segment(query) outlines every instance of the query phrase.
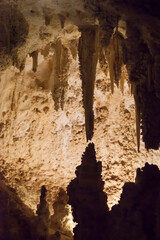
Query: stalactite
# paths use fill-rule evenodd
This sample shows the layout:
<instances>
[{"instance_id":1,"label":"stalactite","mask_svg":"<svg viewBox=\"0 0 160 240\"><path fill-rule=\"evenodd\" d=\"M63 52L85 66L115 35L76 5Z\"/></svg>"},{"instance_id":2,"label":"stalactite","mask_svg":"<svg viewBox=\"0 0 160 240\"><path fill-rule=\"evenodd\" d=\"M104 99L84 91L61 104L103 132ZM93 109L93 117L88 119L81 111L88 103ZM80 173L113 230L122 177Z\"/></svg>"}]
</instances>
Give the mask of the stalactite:
<instances>
[{"instance_id":1,"label":"stalactite","mask_svg":"<svg viewBox=\"0 0 160 240\"><path fill-rule=\"evenodd\" d=\"M118 88L119 86L119 82L121 75L121 68L122 64L120 62L120 58L121 54L123 56L119 51L119 45L118 34L118 30L116 27L115 36L115 40L114 38L115 44L114 42L115 46L115 61L114 68L115 82L117 86Z\"/></svg>"},{"instance_id":2,"label":"stalactite","mask_svg":"<svg viewBox=\"0 0 160 240\"><path fill-rule=\"evenodd\" d=\"M139 124L141 118L142 120L142 138L145 144L146 149L158 149L160 144L160 94L159 73L160 59L156 56L157 48L155 47L156 51L153 57L152 48L149 44L149 46L141 39L139 31L137 28L133 27L132 23L127 23L127 34L128 38L126 39L127 55L127 62L126 64L130 80L132 85L136 85L138 92L134 92L135 101L136 105L136 111L137 133L137 138L138 136L137 142L139 142L140 129ZM138 94L138 99L136 98Z\"/></svg>"},{"instance_id":3,"label":"stalactite","mask_svg":"<svg viewBox=\"0 0 160 240\"><path fill-rule=\"evenodd\" d=\"M123 95L124 93L124 80L125 80L123 76L120 78L120 89L122 93Z\"/></svg>"},{"instance_id":4,"label":"stalactite","mask_svg":"<svg viewBox=\"0 0 160 240\"><path fill-rule=\"evenodd\" d=\"M33 61L32 68L33 72L36 72L37 71L38 61L38 51L35 51L31 53L30 56L32 57Z\"/></svg>"},{"instance_id":5,"label":"stalactite","mask_svg":"<svg viewBox=\"0 0 160 240\"><path fill-rule=\"evenodd\" d=\"M58 40L55 45L54 47L55 53L54 51L53 64L53 70L50 79L50 88L52 92L52 96L55 104L55 109L58 110L59 108L63 109L64 105L65 91L68 85L67 79L68 79L69 60L69 55L68 48L64 46L60 40Z\"/></svg>"},{"instance_id":6,"label":"stalactite","mask_svg":"<svg viewBox=\"0 0 160 240\"><path fill-rule=\"evenodd\" d=\"M97 240L104 240L106 239L105 235L107 226L108 208L107 203L107 196L103 191L104 183L102 180L101 171L102 173L102 166L101 162L97 162L95 153L94 144L90 143L86 149L82 157L82 161L81 165L77 167L76 172L76 178L71 181L67 189L69 197L69 204L72 206L74 221L78 223L74 229L74 240L90 240L88 239Z\"/></svg>"},{"instance_id":7,"label":"stalactite","mask_svg":"<svg viewBox=\"0 0 160 240\"><path fill-rule=\"evenodd\" d=\"M61 28L64 28L65 22L65 16L64 16L61 14L59 14L60 24L61 22Z\"/></svg>"},{"instance_id":8,"label":"stalactite","mask_svg":"<svg viewBox=\"0 0 160 240\"><path fill-rule=\"evenodd\" d=\"M83 105L85 110L85 121L86 135L87 141L92 139L93 135L94 121L93 104L94 88L96 72L96 69L98 57L98 48L99 40L98 36L99 34L98 27L94 26L89 26L87 27L82 29L81 32L81 36L79 41L79 45L78 49L80 66L80 71L82 82L83 101Z\"/></svg>"},{"instance_id":9,"label":"stalactite","mask_svg":"<svg viewBox=\"0 0 160 240\"><path fill-rule=\"evenodd\" d=\"M117 28L110 41L110 43L108 53L108 58L109 68L111 83L111 89L112 95L114 92L114 82L119 88L119 82L121 78L121 70L123 63L124 65L123 53L123 49L124 39L121 33L117 31L119 30ZM123 82L121 86L123 89Z\"/></svg>"},{"instance_id":10,"label":"stalactite","mask_svg":"<svg viewBox=\"0 0 160 240\"><path fill-rule=\"evenodd\" d=\"M107 77L108 75L108 67L109 69L107 57L108 53L107 54L108 48L106 47L101 46L101 45L100 43L99 50L99 63L102 70L105 74Z\"/></svg>"}]
</instances>

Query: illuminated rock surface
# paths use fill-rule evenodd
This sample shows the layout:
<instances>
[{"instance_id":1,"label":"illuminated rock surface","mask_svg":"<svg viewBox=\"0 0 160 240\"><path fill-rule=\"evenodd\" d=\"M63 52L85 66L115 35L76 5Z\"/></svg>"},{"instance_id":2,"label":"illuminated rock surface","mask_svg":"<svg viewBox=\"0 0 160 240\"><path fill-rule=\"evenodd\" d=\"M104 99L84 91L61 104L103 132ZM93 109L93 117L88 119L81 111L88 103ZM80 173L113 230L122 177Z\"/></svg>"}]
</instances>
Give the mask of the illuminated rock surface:
<instances>
[{"instance_id":1,"label":"illuminated rock surface","mask_svg":"<svg viewBox=\"0 0 160 240\"><path fill-rule=\"evenodd\" d=\"M158 0L143 0L138 2L126 0L119 1L115 0L96 1L86 0L70 0L29 0L25 1L19 0L0 0L0 7L0 132L0 170L6 180L6 184L14 188L22 201L35 212L39 201L41 187L45 185L48 191L47 198L49 209L52 213L52 206L61 187L65 190L69 183L75 176L74 172L80 161L83 152L87 144L85 139L94 141L97 154L97 161L102 161L102 178L105 183L104 190L108 196L108 206L110 207L118 201L124 182L134 181L136 169L143 166L147 162L159 165L160 154L158 150L160 141L160 84L159 80L160 52L160 30L159 12L160 4ZM144 149L149 149L149 153Z\"/></svg>"}]
</instances>

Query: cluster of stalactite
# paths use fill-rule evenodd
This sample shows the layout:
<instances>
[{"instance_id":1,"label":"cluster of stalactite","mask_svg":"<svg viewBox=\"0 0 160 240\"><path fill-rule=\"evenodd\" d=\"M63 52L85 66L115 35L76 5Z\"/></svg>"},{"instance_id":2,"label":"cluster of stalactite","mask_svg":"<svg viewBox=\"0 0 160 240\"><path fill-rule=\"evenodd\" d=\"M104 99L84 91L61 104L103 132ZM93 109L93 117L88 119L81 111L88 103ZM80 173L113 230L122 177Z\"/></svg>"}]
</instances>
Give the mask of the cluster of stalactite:
<instances>
[{"instance_id":1,"label":"cluster of stalactite","mask_svg":"<svg viewBox=\"0 0 160 240\"><path fill-rule=\"evenodd\" d=\"M94 89L96 74L96 69L98 58L98 54L99 36L98 27L94 26L89 26L84 28L81 31L81 38L80 36L78 51L79 55L80 71L82 82L82 83L83 105L85 110L85 121L86 135L87 141L92 139L93 135L94 125L93 101L94 93Z\"/></svg>"},{"instance_id":2,"label":"cluster of stalactite","mask_svg":"<svg viewBox=\"0 0 160 240\"><path fill-rule=\"evenodd\" d=\"M160 141L160 114L159 107L160 109L159 86L159 66L156 56L153 56L151 49L148 46L140 37L140 34L137 28L133 28L129 23L127 26L127 35L128 37L126 41L127 53L127 60L126 64L130 79L130 81L133 87L133 92L135 100L136 110L137 135L138 148L139 150L140 134L140 129L142 129L143 140L147 149L158 149Z\"/></svg>"},{"instance_id":3,"label":"cluster of stalactite","mask_svg":"<svg viewBox=\"0 0 160 240\"><path fill-rule=\"evenodd\" d=\"M107 218L108 214L107 197L103 191L104 183L101 177L102 167L101 162L97 162L96 159L94 145L93 143L90 143L86 149L82 157L82 161L81 165L77 167L76 172L76 179L72 180L67 189L69 197L69 203L72 207L74 221L78 223L74 230L74 240L86 240L90 239L94 240L105 239L105 234L107 230Z\"/></svg>"},{"instance_id":4,"label":"cluster of stalactite","mask_svg":"<svg viewBox=\"0 0 160 240\"><path fill-rule=\"evenodd\" d=\"M130 82L131 86L131 92L134 96L135 102L136 122L137 144L137 148L140 152L140 135L143 134L143 140L147 149L158 149L160 141L160 110L159 112L160 104L160 87L159 78L160 74L159 70L160 62L158 53L154 57L152 50L144 41L141 37L139 30L135 27L133 23L127 23L126 37L123 36L117 27L111 38L108 46L104 47L100 46L99 57L99 61L103 71L107 74L110 73L111 85L111 91L113 94L115 83L121 90L123 94L124 90L124 79L121 75L122 71L122 66L126 65L126 71L129 77Z\"/></svg>"},{"instance_id":5,"label":"cluster of stalactite","mask_svg":"<svg viewBox=\"0 0 160 240\"><path fill-rule=\"evenodd\" d=\"M160 83L159 79L160 73L160 45L159 41L160 37L159 27L159 15L157 10L160 6L160 2L156 0L142 0L141 2L129 1L118 1L114 0L98 1L85 0L85 6L91 15L98 18L102 37L101 43L106 49L100 50L100 63L103 63L103 70L106 71L107 67L109 67L111 82L111 90L114 91L114 83L118 86L119 84L122 91L123 92L124 85L123 78L121 78L121 68L124 63L126 66L129 77L131 83L136 105L136 113L137 149L140 150L140 129L142 129L143 140L147 149L158 149L160 141ZM119 31L119 21L123 20L126 24L126 33L124 37ZM108 65L104 69L104 63L106 59L108 61Z\"/></svg>"},{"instance_id":6,"label":"cluster of stalactite","mask_svg":"<svg viewBox=\"0 0 160 240\"><path fill-rule=\"evenodd\" d=\"M73 45L73 47L71 43L72 42L68 42L68 46L67 46L63 43L62 43L61 39L58 39L53 45L53 43L46 46L45 48L40 50L36 50L30 53L29 56L32 57L32 71L35 72L35 77L38 66L38 57L39 51L43 56L44 58L49 56L50 51L53 55L52 60L52 62L50 62L49 71L50 71L47 88L51 91L52 95L54 101L55 109L56 110L62 109L63 111L65 100L65 93L68 86L68 73L70 62L69 54L71 53L74 59L75 59L77 55L77 51L74 50L76 49L77 50L76 41L72 41Z\"/></svg>"}]
</instances>

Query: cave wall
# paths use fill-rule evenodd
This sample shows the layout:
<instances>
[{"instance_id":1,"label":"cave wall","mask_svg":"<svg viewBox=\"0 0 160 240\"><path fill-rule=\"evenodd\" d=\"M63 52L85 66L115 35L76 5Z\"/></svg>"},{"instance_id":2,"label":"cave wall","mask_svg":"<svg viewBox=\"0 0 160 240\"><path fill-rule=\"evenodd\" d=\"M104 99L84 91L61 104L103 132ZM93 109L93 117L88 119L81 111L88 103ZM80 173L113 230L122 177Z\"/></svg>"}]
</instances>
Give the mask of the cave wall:
<instances>
[{"instance_id":1,"label":"cave wall","mask_svg":"<svg viewBox=\"0 0 160 240\"><path fill-rule=\"evenodd\" d=\"M85 89L82 85L84 78L79 68L81 55L84 50L83 45L79 49L79 60L78 56L78 42L82 32L81 42L83 38L83 29L100 25L99 34L100 40L97 45L97 37L91 46L91 54L86 52L92 59L92 66L95 67L97 62L97 47L101 54L96 68L92 70L93 77L91 81L96 84L93 97L94 84L92 84L90 91L90 107L91 122L93 123L92 107L94 111L94 133L93 139L95 143L97 154L97 159L103 161L103 169L102 173L105 184L105 190L108 194L108 202L111 207L118 199L123 183L134 179L135 171L137 167L143 166L146 161L158 164L159 152L152 151L146 152L142 142L140 152L137 153L136 140L139 151L140 125L143 125L143 140L148 142L147 148L158 148L159 140L159 66L159 15L157 11L160 4L156 1L143 1L139 3L109 0L103 1L71 1L63 0L59 1L43 0L39 1L33 0L24 1L18 0L1 1L1 11L2 21L0 27L4 34L0 40L2 52L0 59L0 142L1 146L0 153L0 163L1 171L10 185L16 189L18 194L34 211L39 200L40 187L45 184L48 190L48 198L50 205L60 187L66 187L74 176L74 172L86 144L85 137L85 113L88 107L82 95ZM126 24L123 30L127 32L122 35L122 25L120 34L114 31L120 31L117 25L121 25L119 19ZM128 78L131 81L136 104L136 118L133 98ZM117 36L121 47L117 52ZM93 125L90 133L89 140L93 134ZM122 63L126 64L119 73ZM108 57L107 46L109 46L110 52ZM156 119L152 121L153 115L157 115ZM137 131L134 125L137 121ZM5 21L9 14L9 21ZM121 55L116 59L117 53ZM65 71L60 67L65 66ZM116 86L120 86L121 92ZM91 85L86 81L87 86ZM90 37L87 44L89 46ZM122 59L122 50L124 54Z\"/></svg>"},{"instance_id":2,"label":"cave wall","mask_svg":"<svg viewBox=\"0 0 160 240\"><path fill-rule=\"evenodd\" d=\"M36 212L36 206L39 201L40 189L42 185L46 185L48 192L47 199L49 200L50 208L58 192L60 187L66 188L71 179L73 179L76 166L80 163L81 156L86 145L85 136L85 121L81 87L82 83L80 77L78 57L76 59L72 52L76 52L77 46L76 41L74 51L70 46L70 42L64 41L69 53L69 67L65 82L64 107L57 110L55 108L55 99L53 99L52 92L54 68L54 59L55 44L50 49L49 53L46 57L40 53L38 55L38 64L36 73L32 71L33 58L28 56L24 70L20 73L17 69L13 67L1 73L0 92L1 90L1 102L0 106L1 130L0 141L1 145L0 154L1 159L0 164L2 172L6 178L7 182L16 190L21 199ZM93 140L95 143L97 154L97 159L102 161L102 165L103 169L102 173L105 184L105 190L108 195L108 203L110 207L118 201L122 186L124 182L134 180L135 170L139 167L143 166L146 161L153 163L158 164L159 153L151 150L147 153L141 141L141 152L137 153L134 98L131 94L127 78L127 73L125 69L123 74L124 80L124 96L115 84L114 95L111 94L111 86L109 74L107 75L102 71L104 66L98 63L97 68L95 87L94 102L95 127ZM59 90L63 89L63 84L59 86ZM77 38L80 36L77 31Z\"/></svg>"}]
</instances>

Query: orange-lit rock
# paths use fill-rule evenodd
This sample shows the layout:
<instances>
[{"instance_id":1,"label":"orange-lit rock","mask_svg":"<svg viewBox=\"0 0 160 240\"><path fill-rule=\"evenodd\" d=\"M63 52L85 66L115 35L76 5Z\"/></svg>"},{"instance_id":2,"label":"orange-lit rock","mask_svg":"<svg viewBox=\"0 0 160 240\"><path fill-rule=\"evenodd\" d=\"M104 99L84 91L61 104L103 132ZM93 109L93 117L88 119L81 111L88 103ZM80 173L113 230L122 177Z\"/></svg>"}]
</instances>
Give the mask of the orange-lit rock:
<instances>
[{"instance_id":1,"label":"orange-lit rock","mask_svg":"<svg viewBox=\"0 0 160 240\"><path fill-rule=\"evenodd\" d=\"M61 187L65 188L74 176L76 166L79 165L82 154L86 145L85 139L84 114L84 110L82 106L81 82L79 74L78 59L74 60L70 53L70 65L67 78L68 86L66 90L63 109L55 110L55 104L51 94L50 85L52 70L52 59L54 56L53 50L46 58L39 54L37 73L32 72L32 59L28 57L26 63L25 69L20 74L17 69L12 67L1 74L0 90L1 98L0 111L1 131L0 140L1 148L0 152L1 160L1 169L9 184L16 189L18 194L26 204L35 210L39 201L40 189L42 185L46 185L48 192L48 198L50 205L50 209L56 195ZM98 64L96 79L94 102L95 125L94 136L93 140L96 147L97 159L102 161L103 165L103 178L105 181L105 190L108 195L108 202L111 207L116 201L117 203L123 183L127 181L133 181L137 167L143 166L146 161L153 163L158 164L159 153L151 150L148 154L141 142L141 152L137 153L136 141L134 100L130 93L130 88L125 80L124 96L116 87L113 96L110 92L110 79L102 71Z\"/></svg>"},{"instance_id":2,"label":"orange-lit rock","mask_svg":"<svg viewBox=\"0 0 160 240\"><path fill-rule=\"evenodd\" d=\"M98 160L102 161L102 173L105 184L104 188L108 196L108 202L109 208L118 201L123 183L127 181L134 181L136 167L142 167L146 161L159 165L160 152L152 150L146 151L141 140L140 153L137 153L137 142L140 136L140 126L143 126L143 137L147 148L159 148L159 104L159 59L160 39L159 6L159 2L155 0L154 5L148 0L145 6L145 0L140 2L107 0L103 1L94 1L42 0L38 1L34 0L14 0L2 1L0 12L1 16L0 28L2 33L0 37L0 71L0 167L8 185L12 186L23 201L35 211L39 200L41 186L45 185L48 191L47 199L52 211L52 206L61 186L65 189L71 180L75 177L74 173L77 165L79 165L82 153L86 146L85 133L85 110L87 110L87 103L83 109L82 88L82 81L80 77L78 53L78 42L81 35L78 29L88 28L95 25L100 27L100 41L92 42L91 55L86 47L86 56L92 56L92 66L96 67L97 55L99 50L99 60L96 69L92 69L91 73L96 76L95 87L93 83L95 78L85 80L88 87L92 81L91 91L89 98L93 104L94 116L94 136L91 128L91 136L95 145ZM135 106L129 81L134 85L133 91L137 105L135 118ZM122 38L112 36L116 29L120 32ZM89 57L84 60L83 66L89 66L89 62L85 63ZM137 121L137 139L136 138L136 119ZM113 83L119 83L120 89ZM122 62L122 52L125 56ZM88 41L86 46L91 46ZM91 118L93 125L93 113ZM107 50L109 44L109 55ZM84 100L87 102L87 95Z\"/></svg>"}]
</instances>

